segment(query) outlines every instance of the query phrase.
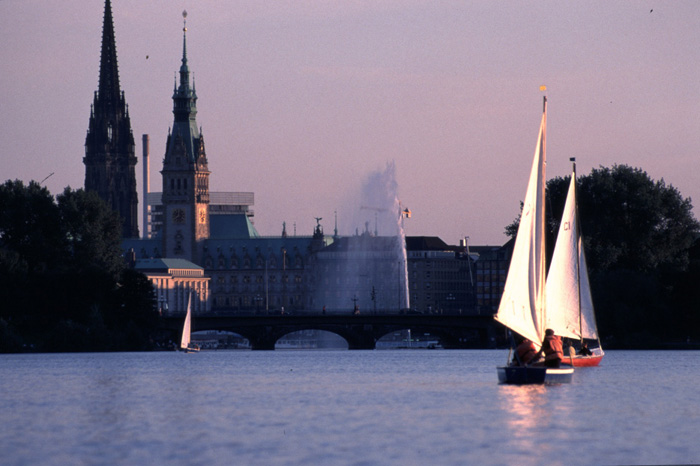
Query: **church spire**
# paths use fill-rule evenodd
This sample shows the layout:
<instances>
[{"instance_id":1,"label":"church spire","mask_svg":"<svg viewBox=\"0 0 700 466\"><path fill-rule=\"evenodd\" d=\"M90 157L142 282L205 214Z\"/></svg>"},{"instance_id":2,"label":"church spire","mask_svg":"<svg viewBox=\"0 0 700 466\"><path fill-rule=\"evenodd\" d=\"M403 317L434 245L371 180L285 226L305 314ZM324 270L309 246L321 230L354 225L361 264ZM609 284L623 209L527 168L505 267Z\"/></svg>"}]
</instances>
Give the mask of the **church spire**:
<instances>
[{"instance_id":1,"label":"church spire","mask_svg":"<svg viewBox=\"0 0 700 466\"><path fill-rule=\"evenodd\" d=\"M116 44L114 30L111 4L110 0L105 0L104 18L102 36L102 42L98 96L99 100L104 104L114 107L119 103L120 93L120 87L117 60Z\"/></svg>"},{"instance_id":2,"label":"church spire","mask_svg":"<svg viewBox=\"0 0 700 466\"><path fill-rule=\"evenodd\" d=\"M187 29L186 24L187 13L185 9L182 14L183 16L183 50L182 63L180 69L180 89L189 89L189 69L187 63L186 36Z\"/></svg>"},{"instance_id":3,"label":"church spire","mask_svg":"<svg viewBox=\"0 0 700 466\"><path fill-rule=\"evenodd\" d=\"M135 146L128 109L124 95L120 88L111 1L105 0L98 90L94 93L85 145L85 154L83 161L86 169L85 176L85 191L94 191L119 214L122 220L122 236L126 238L138 238L138 232L136 179L135 174Z\"/></svg>"},{"instance_id":4,"label":"church spire","mask_svg":"<svg viewBox=\"0 0 700 466\"><path fill-rule=\"evenodd\" d=\"M200 138L200 134L196 120L197 110L196 106L197 96L193 86L190 86L190 72L187 57L187 28L186 24L187 12L183 10L183 46L181 66L179 72L180 77L178 87L174 90L173 99L173 109L174 119L172 135L184 145L186 159L191 163L198 161L200 155L198 145ZM168 147L166 151L166 160L172 157L176 145L168 143Z\"/></svg>"}]
</instances>

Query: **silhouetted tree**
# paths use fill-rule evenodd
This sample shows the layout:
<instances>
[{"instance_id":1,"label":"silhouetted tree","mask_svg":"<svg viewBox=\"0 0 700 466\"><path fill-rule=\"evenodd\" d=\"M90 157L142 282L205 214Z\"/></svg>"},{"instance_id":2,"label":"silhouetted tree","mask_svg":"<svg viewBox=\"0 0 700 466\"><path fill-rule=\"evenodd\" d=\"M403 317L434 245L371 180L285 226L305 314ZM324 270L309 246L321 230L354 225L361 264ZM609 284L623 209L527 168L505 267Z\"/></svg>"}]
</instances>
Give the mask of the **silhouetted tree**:
<instances>
[{"instance_id":1,"label":"silhouetted tree","mask_svg":"<svg viewBox=\"0 0 700 466\"><path fill-rule=\"evenodd\" d=\"M643 170L623 165L616 165L611 168L599 167L587 175L578 177L578 197L581 226L592 285L592 290L601 334L615 337L618 344L626 346L645 345L673 339L682 331L682 322L696 321L700 310L689 301L685 303L679 288L688 289L688 274L698 274L690 267L690 251L700 232L700 223L693 217L691 199L682 197L676 188L666 185L663 180L654 181ZM548 220L551 240L555 238L564 205L570 177L551 179L547 185ZM518 218L505 229L510 234L517 232ZM699 329L694 331L693 336L700 337Z\"/></svg>"},{"instance_id":2,"label":"silhouetted tree","mask_svg":"<svg viewBox=\"0 0 700 466\"><path fill-rule=\"evenodd\" d=\"M145 349L148 345L148 334L155 328L153 292L146 277L133 271L126 271L120 245L121 226L119 217L94 193L67 188L55 201L47 189L32 181L27 187L20 181L8 181L0 186L0 305L0 351L17 351L23 349L54 351Z\"/></svg>"}]
</instances>

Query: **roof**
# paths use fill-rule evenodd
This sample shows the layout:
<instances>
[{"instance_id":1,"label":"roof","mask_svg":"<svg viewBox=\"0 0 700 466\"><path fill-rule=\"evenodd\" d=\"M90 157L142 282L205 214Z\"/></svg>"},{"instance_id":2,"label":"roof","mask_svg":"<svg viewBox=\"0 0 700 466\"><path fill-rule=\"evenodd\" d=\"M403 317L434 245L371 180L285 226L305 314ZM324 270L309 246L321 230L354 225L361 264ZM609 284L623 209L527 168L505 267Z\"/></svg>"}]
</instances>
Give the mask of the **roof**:
<instances>
[{"instance_id":1,"label":"roof","mask_svg":"<svg viewBox=\"0 0 700 466\"><path fill-rule=\"evenodd\" d=\"M162 241L160 238L143 239L135 238L123 238L121 245L123 251L127 252L131 249L133 249L137 259L144 259L156 257L157 258L161 257Z\"/></svg>"},{"instance_id":2,"label":"roof","mask_svg":"<svg viewBox=\"0 0 700 466\"><path fill-rule=\"evenodd\" d=\"M454 250L454 246L447 245L443 240L438 237L432 236L408 236L405 238L406 242L406 248L408 251L429 250L439 250L441 251Z\"/></svg>"},{"instance_id":3,"label":"roof","mask_svg":"<svg viewBox=\"0 0 700 466\"><path fill-rule=\"evenodd\" d=\"M246 214L235 214L233 215L212 215L209 217L210 221L210 239L245 239L256 238L261 237Z\"/></svg>"},{"instance_id":4,"label":"roof","mask_svg":"<svg viewBox=\"0 0 700 466\"><path fill-rule=\"evenodd\" d=\"M140 271L166 271L174 269L204 270L203 268L191 262L184 259L172 258L159 258L157 259L137 259L134 268Z\"/></svg>"},{"instance_id":5,"label":"roof","mask_svg":"<svg viewBox=\"0 0 700 466\"><path fill-rule=\"evenodd\" d=\"M313 238L309 236L269 237L256 236L247 239L241 238L238 239L216 238L209 239L204 242L207 253L216 258L220 254L228 255L235 254L242 257L247 253L253 255L259 252L267 254L272 252L276 254L285 249L289 255L297 251L304 254L311 245Z\"/></svg>"}]
</instances>

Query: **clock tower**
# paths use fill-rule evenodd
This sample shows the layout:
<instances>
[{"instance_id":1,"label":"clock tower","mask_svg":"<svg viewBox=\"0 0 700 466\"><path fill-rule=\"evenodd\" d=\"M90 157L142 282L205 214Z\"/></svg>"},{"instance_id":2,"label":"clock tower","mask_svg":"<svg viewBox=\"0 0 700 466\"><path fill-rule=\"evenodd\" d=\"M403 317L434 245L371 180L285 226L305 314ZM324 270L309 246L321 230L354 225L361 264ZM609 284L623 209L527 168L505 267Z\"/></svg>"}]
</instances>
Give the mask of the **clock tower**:
<instances>
[{"instance_id":1,"label":"clock tower","mask_svg":"<svg viewBox=\"0 0 700 466\"><path fill-rule=\"evenodd\" d=\"M209 237L209 171L202 132L196 122L196 103L197 99L194 83L190 86L189 68L187 63L186 40L186 20L187 12L183 12L185 27L183 27L183 51L182 62L179 73L179 86L176 81L173 97L174 124L168 134L162 172L162 200L164 209L163 226L163 249L166 257L187 259L195 263L200 263L202 241Z\"/></svg>"}]
</instances>

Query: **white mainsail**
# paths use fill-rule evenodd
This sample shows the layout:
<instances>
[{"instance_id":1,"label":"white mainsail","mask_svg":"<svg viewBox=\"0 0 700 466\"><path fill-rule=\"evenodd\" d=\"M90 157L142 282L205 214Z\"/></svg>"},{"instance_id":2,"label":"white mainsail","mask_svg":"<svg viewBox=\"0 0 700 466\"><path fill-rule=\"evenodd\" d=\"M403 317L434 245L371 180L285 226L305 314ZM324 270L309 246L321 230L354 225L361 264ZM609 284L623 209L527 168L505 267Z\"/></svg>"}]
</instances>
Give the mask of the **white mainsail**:
<instances>
[{"instance_id":1,"label":"white mainsail","mask_svg":"<svg viewBox=\"0 0 700 466\"><path fill-rule=\"evenodd\" d=\"M577 210L576 187L576 175L575 170L572 174L564 210L546 283L547 307L547 327L557 328L557 334L563 337L593 339L598 339L590 287Z\"/></svg>"},{"instance_id":2,"label":"white mainsail","mask_svg":"<svg viewBox=\"0 0 700 466\"><path fill-rule=\"evenodd\" d=\"M187 311L184 323L180 347L182 349L186 349L190 346L191 332L191 294L188 300L188 304Z\"/></svg>"},{"instance_id":3,"label":"white mainsail","mask_svg":"<svg viewBox=\"0 0 700 466\"><path fill-rule=\"evenodd\" d=\"M495 319L507 327L539 346L544 338L545 322L544 316L546 303L545 294L546 261L545 250L545 196L546 140L546 97L543 112L538 139L525 198L506 282L498 310Z\"/></svg>"}]
</instances>

